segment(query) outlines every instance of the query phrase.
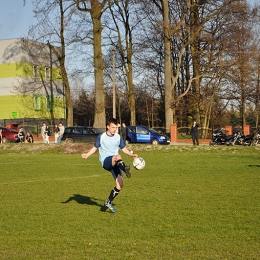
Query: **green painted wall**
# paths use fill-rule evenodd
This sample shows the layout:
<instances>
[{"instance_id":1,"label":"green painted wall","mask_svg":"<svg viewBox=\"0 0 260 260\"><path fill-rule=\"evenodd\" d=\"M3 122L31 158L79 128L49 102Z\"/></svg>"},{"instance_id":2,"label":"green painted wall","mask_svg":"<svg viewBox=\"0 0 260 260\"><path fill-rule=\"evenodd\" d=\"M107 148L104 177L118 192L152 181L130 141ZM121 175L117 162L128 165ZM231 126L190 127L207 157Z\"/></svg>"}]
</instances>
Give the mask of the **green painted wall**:
<instances>
[{"instance_id":1,"label":"green painted wall","mask_svg":"<svg viewBox=\"0 0 260 260\"><path fill-rule=\"evenodd\" d=\"M47 107L48 99L44 96L39 96L41 105L40 109L35 108L35 96L31 95L19 95L1 96L1 90L0 93L0 119L30 118L51 118L51 112ZM33 64L25 63L13 63L9 64L0 64L0 78L12 78L19 77L30 78L34 78L34 68ZM54 118L65 118L64 103L64 99L55 97L53 105L53 114ZM57 82L62 82L60 74L60 69L56 68L53 68L52 73L52 79ZM37 74L39 78L45 79L45 66L37 66Z\"/></svg>"},{"instance_id":2,"label":"green painted wall","mask_svg":"<svg viewBox=\"0 0 260 260\"><path fill-rule=\"evenodd\" d=\"M0 78L22 77L32 78L34 77L33 70L33 64L23 63L11 63L9 64L0 64ZM62 81L60 71L60 69L54 67L52 70L52 79L55 81ZM45 67L43 66L38 66L38 73L39 77L41 77L45 79Z\"/></svg>"},{"instance_id":3,"label":"green painted wall","mask_svg":"<svg viewBox=\"0 0 260 260\"><path fill-rule=\"evenodd\" d=\"M27 118L51 118L51 114L47 107L47 102L45 96L40 96L41 102L41 109L35 109L35 103L34 96L13 95L11 96L0 96L0 119L4 119ZM65 118L65 113L64 108L65 106L63 98L54 98L54 118Z\"/></svg>"}]
</instances>

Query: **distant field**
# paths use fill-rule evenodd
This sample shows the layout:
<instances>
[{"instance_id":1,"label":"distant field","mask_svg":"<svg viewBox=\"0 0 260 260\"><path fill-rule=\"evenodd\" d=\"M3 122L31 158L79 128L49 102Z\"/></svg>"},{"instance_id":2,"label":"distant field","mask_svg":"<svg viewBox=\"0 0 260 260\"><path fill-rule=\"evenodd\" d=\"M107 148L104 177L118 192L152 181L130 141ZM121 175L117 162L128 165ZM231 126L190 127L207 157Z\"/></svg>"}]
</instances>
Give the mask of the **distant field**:
<instances>
[{"instance_id":1,"label":"distant field","mask_svg":"<svg viewBox=\"0 0 260 260\"><path fill-rule=\"evenodd\" d=\"M128 146L146 160L146 168L140 171L132 170L132 178L124 180L125 187L114 202L117 213L113 214L103 210L102 206L110 191L114 186L114 182L110 174L101 168L97 153L87 160L80 159L81 152L88 148L78 144L66 145L22 144L1 144L0 149L0 187L1 191L0 216L0 259L33 259L69 259L73 260L90 259L132 259L136 260L149 259L260 259L260 147L253 147L167 146L135 145ZM122 155L126 162L131 162L131 158Z\"/></svg>"}]
</instances>

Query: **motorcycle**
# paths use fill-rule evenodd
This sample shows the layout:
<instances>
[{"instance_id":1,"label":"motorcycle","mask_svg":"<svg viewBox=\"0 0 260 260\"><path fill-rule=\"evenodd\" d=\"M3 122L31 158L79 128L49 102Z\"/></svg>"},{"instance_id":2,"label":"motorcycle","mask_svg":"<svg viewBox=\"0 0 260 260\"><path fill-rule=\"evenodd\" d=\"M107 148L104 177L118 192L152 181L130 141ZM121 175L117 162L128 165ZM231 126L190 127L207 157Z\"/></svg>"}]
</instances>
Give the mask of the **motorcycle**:
<instances>
[{"instance_id":1,"label":"motorcycle","mask_svg":"<svg viewBox=\"0 0 260 260\"><path fill-rule=\"evenodd\" d=\"M253 138L252 146L255 146L260 143L260 134L259 133L255 133L254 137Z\"/></svg>"},{"instance_id":2,"label":"motorcycle","mask_svg":"<svg viewBox=\"0 0 260 260\"><path fill-rule=\"evenodd\" d=\"M236 131L234 131L233 134L233 140L231 144L234 145L243 145L244 143L244 137L240 131L238 130Z\"/></svg>"},{"instance_id":3,"label":"motorcycle","mask_svg":"<svg viewBox=\"0 0 260 260\"><path fill-rule=\"evenodd\" d=\"M225 134L224 133L221 129L219 129L214 132L213 133L212 139L211 140L209 144L210 146L219 145L230 145L232 143L233 139L233 135L228 135L228 136Z\"/></svg>"},{"instance_id":4,"label":"motorcycle","mask_svg":"<svg viewBox=\"0 0 260 260\"><path fill-rule=\"evenodd\" d=\"M246 146L250 146L253 142L254 136L254 134L250 134L245 136L244 137L244 144L242 145Z\"/></svg>"},{"instance_id":5,"label":"motorcycle","mask_svg":"<svg viewBox=\"0 0 260 260\"><path fill-rule=\"evenodd\" d=\"M244 135L238 130L236 131L235 131L233 135L233 139L231 143L233 145L240 145L249 146L251 145L253 140L254 134Z\"/></svg>"}]
</instances>

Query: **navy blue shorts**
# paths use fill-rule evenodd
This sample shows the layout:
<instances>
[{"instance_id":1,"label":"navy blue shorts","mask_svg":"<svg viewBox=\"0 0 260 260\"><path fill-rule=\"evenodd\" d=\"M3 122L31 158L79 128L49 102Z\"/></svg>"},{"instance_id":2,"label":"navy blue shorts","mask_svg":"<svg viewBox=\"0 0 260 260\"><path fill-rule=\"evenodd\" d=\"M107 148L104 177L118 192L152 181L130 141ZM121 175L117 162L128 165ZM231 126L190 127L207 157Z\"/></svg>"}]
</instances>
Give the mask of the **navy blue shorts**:
<instances>
[{"instance_id":1,"label":"navy blue shorts","mask_svg":"<svg viewBox=\"0 0 260 260\"><path fill-rule=\"evenodd\" d=\"M119 174L120 175L122 176L122 172L120 168L119 167L115 165L113 168L112 164L112 160L113 156L110 156L106 157L103 163L103 168L106 170L111 172L114 178L115 180Z\"/></svg>"}]
</instances>

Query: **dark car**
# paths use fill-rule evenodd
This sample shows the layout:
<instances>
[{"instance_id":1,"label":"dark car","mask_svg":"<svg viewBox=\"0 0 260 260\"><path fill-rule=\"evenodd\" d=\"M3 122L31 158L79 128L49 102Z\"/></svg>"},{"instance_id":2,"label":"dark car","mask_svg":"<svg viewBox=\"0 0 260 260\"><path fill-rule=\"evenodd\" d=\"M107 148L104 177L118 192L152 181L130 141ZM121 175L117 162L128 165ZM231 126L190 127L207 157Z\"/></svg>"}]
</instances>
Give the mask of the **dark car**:
<instances>
[{"instance_id":1,"label":"dark car","mask_svg":"<svg viewBox=\"0 0 260 260\"><path fill-rule=\"evenodd\" d=\"M17 138L18 134L17 130L5 127L0 127L0 142L2 143L15 142L16 138Z\"/></svg>"},{"instance_id":2,"label":"dark car","mask_svg":"<svg viewBox=\"0 0 260 260\"><path fill-rule=\"evenodd\" d=\"M62 136L62 141L64 141L68 143L71 142L94 142L98 136L98 135L103 133L103 131L97 128L91 127L78 126L76 127L66 127L64 133L63 138Z\"/></svg>"},{"instance_id":3,"label":"dark car","mask_svg":"<svg viewBox=\"0 0 260 260\"><path fill-rule=\"evenodd\" d=\"M155 145L160 144L170 144L170 140L168 136L158 133L155 129L144 126L127 126L127 134L126 141L129 143L150 143Z\"/></svg>"}]
</instances>

